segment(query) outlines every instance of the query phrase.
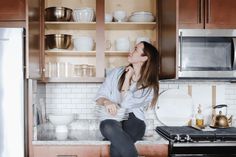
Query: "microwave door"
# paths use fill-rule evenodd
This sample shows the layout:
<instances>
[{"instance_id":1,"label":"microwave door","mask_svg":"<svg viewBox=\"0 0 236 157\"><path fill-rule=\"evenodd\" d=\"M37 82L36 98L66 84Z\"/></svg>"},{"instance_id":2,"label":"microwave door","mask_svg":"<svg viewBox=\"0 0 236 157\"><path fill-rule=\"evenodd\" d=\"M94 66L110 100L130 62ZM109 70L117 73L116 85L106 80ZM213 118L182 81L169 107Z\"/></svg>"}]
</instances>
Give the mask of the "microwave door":
<instances>
[{"instance_id":1,"label":"microwave door","mask_svg":"<svg viewBox=\"0 0 236 157\"><path fill-rule=\"evenodd\" d=\"M234 50L232 39L233 38L215 37L181 37L180 40L179 63L179 69L180 77L194 77L220 77L226 73L229 73L233 70ZM214 72L217 76L212 75ZM223 73L224 74L219 74L219 73Z\"/></svg>"}]
</instances>

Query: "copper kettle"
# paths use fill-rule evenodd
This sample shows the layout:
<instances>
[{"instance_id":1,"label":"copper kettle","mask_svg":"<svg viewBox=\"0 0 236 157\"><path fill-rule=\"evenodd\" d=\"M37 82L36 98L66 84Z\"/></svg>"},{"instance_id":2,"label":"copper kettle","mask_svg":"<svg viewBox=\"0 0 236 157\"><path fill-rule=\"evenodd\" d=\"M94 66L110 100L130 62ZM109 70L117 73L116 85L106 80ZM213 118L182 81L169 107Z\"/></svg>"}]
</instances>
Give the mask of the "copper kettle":
<instances>
[{"instance_id":1,"label":"copper kettle","mask_svg":"<svg viewBox=\"0 0 236 157\"><path fill-rule=\"evenodd\" d=\"M222 110L219 110L218 113L213 114L212 121L212 122L211 126L215 128L227 128L231 126L232 124L232 114L228 119L227 114L227 105L223 104L215 106L213 108L216 112L216 109L225 108L225 113L222 113Z\"/></svg>"}]
</instances>

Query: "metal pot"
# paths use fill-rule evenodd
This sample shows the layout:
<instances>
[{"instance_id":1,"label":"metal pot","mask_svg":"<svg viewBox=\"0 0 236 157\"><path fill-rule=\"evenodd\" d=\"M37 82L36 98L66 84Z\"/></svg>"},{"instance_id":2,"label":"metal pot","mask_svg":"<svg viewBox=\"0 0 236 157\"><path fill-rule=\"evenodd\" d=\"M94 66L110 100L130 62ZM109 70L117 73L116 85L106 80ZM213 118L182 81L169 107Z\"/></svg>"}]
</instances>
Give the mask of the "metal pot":
<instances>
[{"instance_id":1,"label":"metal pot","mask_svg":"<svg viewBox=\"0 0 236 157\"><path fill-rule=\"evenodd\" d=\"M70 21L72 17L72 9L64 7L48 7L50 8L46 8L45 11L45 17L46 21Z\"/></svg>"},{"instance_id":2,"label":"metal pot","mask_svg":"<svg viewBox=\"0 0 236 157\"><path fill-rule=\"evenodd\" d=\"M216 106L212 108L214 109L223 108L226 108L225 116L222 112L222 110L219 110L219 113L215 115L213 115L212 121L212 125L210 126L217 128L227 128L231 126L232 122L232 116L229 117L231 118L227 118L227 105L223 104L219 105Z\"/></svg>"},{"instance_id":3,"label":"metal pot","mask_svg":"<svg viewBox=\"0 0 236 157\"><path fill-rule=\"evenodd\" d=\"M51 49L55 48L62 49L66 49L70 47L71 46L72 36L73 35L63 34L49 34L44 36L47 38L45 38L46 48L47 50L48 48Z\"/></svg>"}]
</instances>

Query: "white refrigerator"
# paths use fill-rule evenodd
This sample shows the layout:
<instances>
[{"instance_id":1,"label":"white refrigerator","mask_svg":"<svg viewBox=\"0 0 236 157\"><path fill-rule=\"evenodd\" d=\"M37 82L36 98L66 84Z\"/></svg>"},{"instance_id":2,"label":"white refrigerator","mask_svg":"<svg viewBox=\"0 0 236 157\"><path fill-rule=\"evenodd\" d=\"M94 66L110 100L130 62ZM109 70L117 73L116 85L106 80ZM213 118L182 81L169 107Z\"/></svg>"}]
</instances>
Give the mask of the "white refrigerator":
<instances>
[{"instance_id":1,"label":"white refrigerator","mask_svg":"<svg viewBox=\"0 0 236 157\"><path fill-rule=\"evenodd\" d=\"M24 125L24 65L24 28L0 28L0 157L25 157L25 149L24 142L25 144Z\"/></svg>"}]
</instances>

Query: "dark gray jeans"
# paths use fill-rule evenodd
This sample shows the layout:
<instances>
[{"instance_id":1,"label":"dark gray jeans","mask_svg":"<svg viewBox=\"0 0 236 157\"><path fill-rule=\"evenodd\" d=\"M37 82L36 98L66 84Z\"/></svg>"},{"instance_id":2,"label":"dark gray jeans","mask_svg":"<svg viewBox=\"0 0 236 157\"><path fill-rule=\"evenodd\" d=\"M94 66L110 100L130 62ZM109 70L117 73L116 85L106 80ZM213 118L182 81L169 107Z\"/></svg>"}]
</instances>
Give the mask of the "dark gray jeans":
<instances>
[{"instance_id":1,"label":"dark gray jeans","mask_svg":"<svg viewBox=\"0 0 236 157\"><path fill-rule=\"evenodd\" d=\"M110 151L110 153L111 157L138 157L138 154L134 144L137 140L141 140L144 135L146 127L145 122L135 117L134 113L129 113L129 117L128 120L125 120L121 122L114 120L109 119L105 120L100 123L100 130L102 134L105 138L111 142Z\"/></svg>"}]
</instances>

